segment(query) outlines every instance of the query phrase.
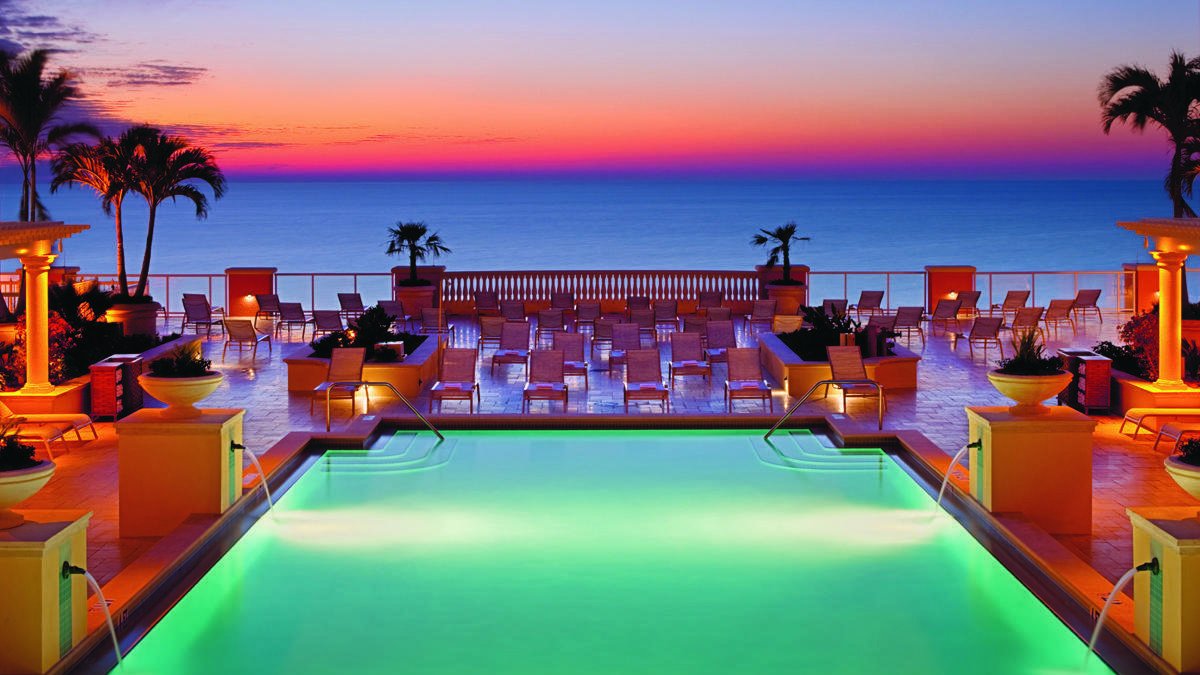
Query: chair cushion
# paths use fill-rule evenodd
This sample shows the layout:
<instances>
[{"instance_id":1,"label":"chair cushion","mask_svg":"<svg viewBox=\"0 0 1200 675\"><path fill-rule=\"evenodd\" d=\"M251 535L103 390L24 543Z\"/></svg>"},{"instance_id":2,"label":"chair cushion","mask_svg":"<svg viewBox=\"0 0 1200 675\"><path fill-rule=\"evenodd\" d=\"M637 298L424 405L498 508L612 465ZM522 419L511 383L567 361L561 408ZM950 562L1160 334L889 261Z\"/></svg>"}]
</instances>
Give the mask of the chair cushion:
<instances>
[{"instance_id":1,"label":"chair cushion","mask_svg":"<svg viewBox=\"0 0 1200 675\"><path fill-rule=\"evenodd\" d=\"M769 391L770 389L763 381L730 381L726 384L731 391L748 391L752 390L763 391Z\"/></svg>"}]
</instances>

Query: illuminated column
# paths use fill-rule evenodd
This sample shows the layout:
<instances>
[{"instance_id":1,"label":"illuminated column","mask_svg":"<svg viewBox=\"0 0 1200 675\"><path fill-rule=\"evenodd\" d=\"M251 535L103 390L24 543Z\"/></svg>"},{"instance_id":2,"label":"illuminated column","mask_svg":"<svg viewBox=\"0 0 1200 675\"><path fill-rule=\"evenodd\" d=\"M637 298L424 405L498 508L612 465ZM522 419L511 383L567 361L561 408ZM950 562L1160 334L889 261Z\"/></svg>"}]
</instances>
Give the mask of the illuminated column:
<instances>
[{"instance_id":1,"label":"illuminated column","mask_svg":"<svg viewBox=\"0 0 1200 675\"><path fill-rule=\"evenodd\" d=\"M30 254L19 257L26 273L26 383L22 389L23 393L44 393L54 390L49 378L49 339L48 274L50 266L57 256L53 254Z\"/></svg>"},{"instance_id":2,"label":"illuminated column","mask_svg":"<svg viewBox=\"0 0 1200 675\"><path fill-rule=\"evenodd\" d=\"M1159 276L1159 372L1155 385L1165 388L1183 388L1181 343L1182 339L1182 296L1181 269L1187 257L1186 252L1155 250L1150 252L1157 264Z\"/></svg>"}]
</instances>

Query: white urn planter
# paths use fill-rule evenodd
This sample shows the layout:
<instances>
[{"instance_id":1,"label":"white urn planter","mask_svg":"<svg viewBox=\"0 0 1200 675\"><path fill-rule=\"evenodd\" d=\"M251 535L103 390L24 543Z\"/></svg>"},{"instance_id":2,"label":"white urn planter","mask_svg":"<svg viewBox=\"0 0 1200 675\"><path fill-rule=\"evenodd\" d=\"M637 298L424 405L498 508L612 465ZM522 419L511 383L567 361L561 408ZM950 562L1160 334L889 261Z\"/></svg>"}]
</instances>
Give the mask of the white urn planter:
<instances>
[{"instance_id":1,"label":"white urn planter","mask_svg":"<svg viewBox=\"0 0 1200 675\"><path fill-rule=\"evenodd\" d=\"M1009 410L1014 415L1037 415L1045 413L1050 409L1041 402L1056 395L1067 387L1072 377L1070 373L1064 372L1047 375L1016 375L1001 373L997 370L993 370L988 373L988 379L1000 393L1016 402Z\"/></svg>"},{"instance_id":2,"label":"white urn planter","mask_svg":"<svg viewBox=\"0 0 1200 675\"><path fill-rule=\"evenodd\" d=\"M194 377L159 377L145 374L138 377L138 382L147 393L167 405L162 417L173 419L186 419L199 417L201 412L195 404L215 392L224 378L219 372L209 371L206 375Z\"/></svg>"},{"instance_id":3,"label":"white urn planter","mask_svg":"<svg viewBox=\"0 0 1200 675\"><path fill-rule=\"evenodd\" d=\"M1166 471L1175 481L1178 485L1196 499L1200 499L1200 466L1191 465L1173 456L1164 459L1164 467Z\"/></svg>"},{"instance_id":4,"label":"white urn planter","mask_svg":"<svg viewBox=\"0 0 1200 675\"><path fill-rule=\"evenodd\" d=\"M16 470L0 471L0 530L16 527L24 521L24 517L10 510L13 507L37 493L50 479L54 473L56 466L52 461L44 460L31 467Z\"/></svg>"}]
</instances>

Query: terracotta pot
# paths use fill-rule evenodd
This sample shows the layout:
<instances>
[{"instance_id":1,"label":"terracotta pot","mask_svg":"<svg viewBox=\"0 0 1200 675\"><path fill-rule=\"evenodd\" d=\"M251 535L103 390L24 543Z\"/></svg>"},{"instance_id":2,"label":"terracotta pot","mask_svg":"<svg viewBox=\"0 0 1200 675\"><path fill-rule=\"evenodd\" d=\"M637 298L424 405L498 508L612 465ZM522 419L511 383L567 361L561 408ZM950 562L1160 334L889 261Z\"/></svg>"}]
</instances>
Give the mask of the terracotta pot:
<instances>
[{"instance_id":1,"label":"terracotta pot","mask_svg":"<svg viewBox=\"0 0 1200 675\"><path fill-rule=\"evenodd\" d=\"M125 335L157 335L157 314L160 306L152 301L146 303L124 304L114 304L105 314L105 320L109 323L120 324Z\"/></svg>"},{"instance_id":2,"label":"terracotta pot","mask_svg":"<svg viewBox=\"0 0 1200 675\"><path fill-rule=\"evenodd\" d=\"M1071 379L1071 373L1064 372L1048 375L1009 375L994 370L988 373L988 379L1001 394L1015 401L1017 405L1010 407L1010 412L1015 415L1035 415L1047 413L1049 408L1042 405L1042 401L1054 396L1066 388Z\"/></svg>"},{"instance_id":3,"label":"terracotta pot","mask_svg":"<svg viewBox=\"0 0 1200 675\"><path fill-rule=\"evenodd\" d=\"M807 285L787 285L767 284L767 291L768 299L776 300L776 314L793 315L797 314L799 307L807 302Z\"/></svg>"},{"instance_id":4,"label":"terracotta pot","mask_svg":"<svg viewBox=\"0 0 1200 675\"><path fill-rule=\"evenodd\" d=\"M405 312L411 316L419 317L422 308L433 308L435 287L431 285L424 286L396 286L394 290L395 299L401 302Z\"/></svg>"},{"instance_id":5,"label":"terracotta pot","mask_svg":"<svg viewBox=\"0 0 1200 675\"><path fill-rule=\"evenodd\" d=\"M1200 499L1200 467L1186 463L1174 456L1164 459L1164 467L1166 471L1175 481L1178 485L1196 499Z\"/></svg>"},{"instance_id":6,"label":"terracotta pot","mask_svg":"<svg viewBox=\"0 0 1200 675\"><path fill-rule=\"evenodd\" d=\"M144 374L138 377L138 381L142 388L152 396L167 405L162 417L173 419L185 419L199 417L202 412L193 405L212 394L219 386L223 378L221 373L210 371L207 375L196 377L159 377Z\"/></svg>"},{"instance_id":7,"label":"terracotta pot","mask_svg":"<svg viewBox=\"0 0 1200 675\"><path fill-rule=\"evenodd\" d=\"M49 481L57 467L52 461L44 460L29 468L11 471L0 471L0 530L15 527L25 521L24 517L9 510L14 506L35 494Z\"/></svg>"}]
</instances>

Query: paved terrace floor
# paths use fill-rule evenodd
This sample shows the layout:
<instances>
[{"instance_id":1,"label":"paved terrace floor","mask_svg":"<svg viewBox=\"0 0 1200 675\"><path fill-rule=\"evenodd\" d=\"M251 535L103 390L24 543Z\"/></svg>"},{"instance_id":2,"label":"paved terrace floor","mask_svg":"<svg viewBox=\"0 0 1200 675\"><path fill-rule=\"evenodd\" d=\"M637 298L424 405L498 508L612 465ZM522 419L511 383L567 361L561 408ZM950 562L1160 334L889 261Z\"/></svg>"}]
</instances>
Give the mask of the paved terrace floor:
<instances>
[{"instance_id":1,"label":"paved terrace floor","mask_svg":"<svg viewBox=\"0 0 1200 675\"><path fill-rule=\"evenodd\" d=\"M1124 508L1133 505L1189 505L1195 502L1162 471L1162 452L1153 452L1145 434L1137 442L1116 433L1116 418L1102 417L1095 437L1093 530L1091 536L1062 537L1058 540L1111 581L1117 579L1130 565L1132 557L1130 527ZM985 378L997 354L968 358L965 343L954 352L947 337L941 335L907 345L922 356L918 390L888 392L887 427L919 430L950 455L968 441L964 406L1008 405ZM89 533L89 564L103 583L146 551L155 541L117 537L117 483L115 433L111 424L102 424L101 438L59 456L59 469L47 488L23 505L28 508L87 508L95 513ZM322 428L322 414L310 415L308 397L286 394L285 355L307 355L306 345L299 341L277 343L271 355L262 350L256 359L231 353L225 361L220 360L222 341L217 337L205 342L205 352L227 377L218 392L205 401L207 407L245 407L245 445L260 454L290 431ZM568 413L622 414L622 376L605 371L606 358L599 354L589 378L590 390L584 391L579 380L572 379ZM494 377L487 366L488 349L478 370L483 396L479 414L520 413L525 370L512 366L499 367ZM697 378L681 378L672 394L671 414L723 413L724 365L716 365L711 385ZM1102 339L1113 339L1116 322L1110 315L1102 326L1092 319L1073 336L1069 330L1051 338L1050 347L1090 346ZM452 345L474 347L478 328L472 319L455 318ZM851 401L850 415L872 426L873 401ZM406 415L398 402L373 397L372 413ZM816 413L839 412L837 398L807 403L803 409ZM657 404L642 404L629 415L652 417L662 415ZM557 414L561 405L537 402L531 415ZM763 412L758 402L737 402L734 414ZM444 414L467 414L466 402L446 402ZM350 408L344 401L335 410L335 425L345 423ZM792 401L778 389L774 398L777 414ZM756 340L748 331L738 332L742 346L755 346ZM423 395L416 404L425 411L429 401ZM663 336L664 359L670 351Z\"/></svg>"}]
</instances>

